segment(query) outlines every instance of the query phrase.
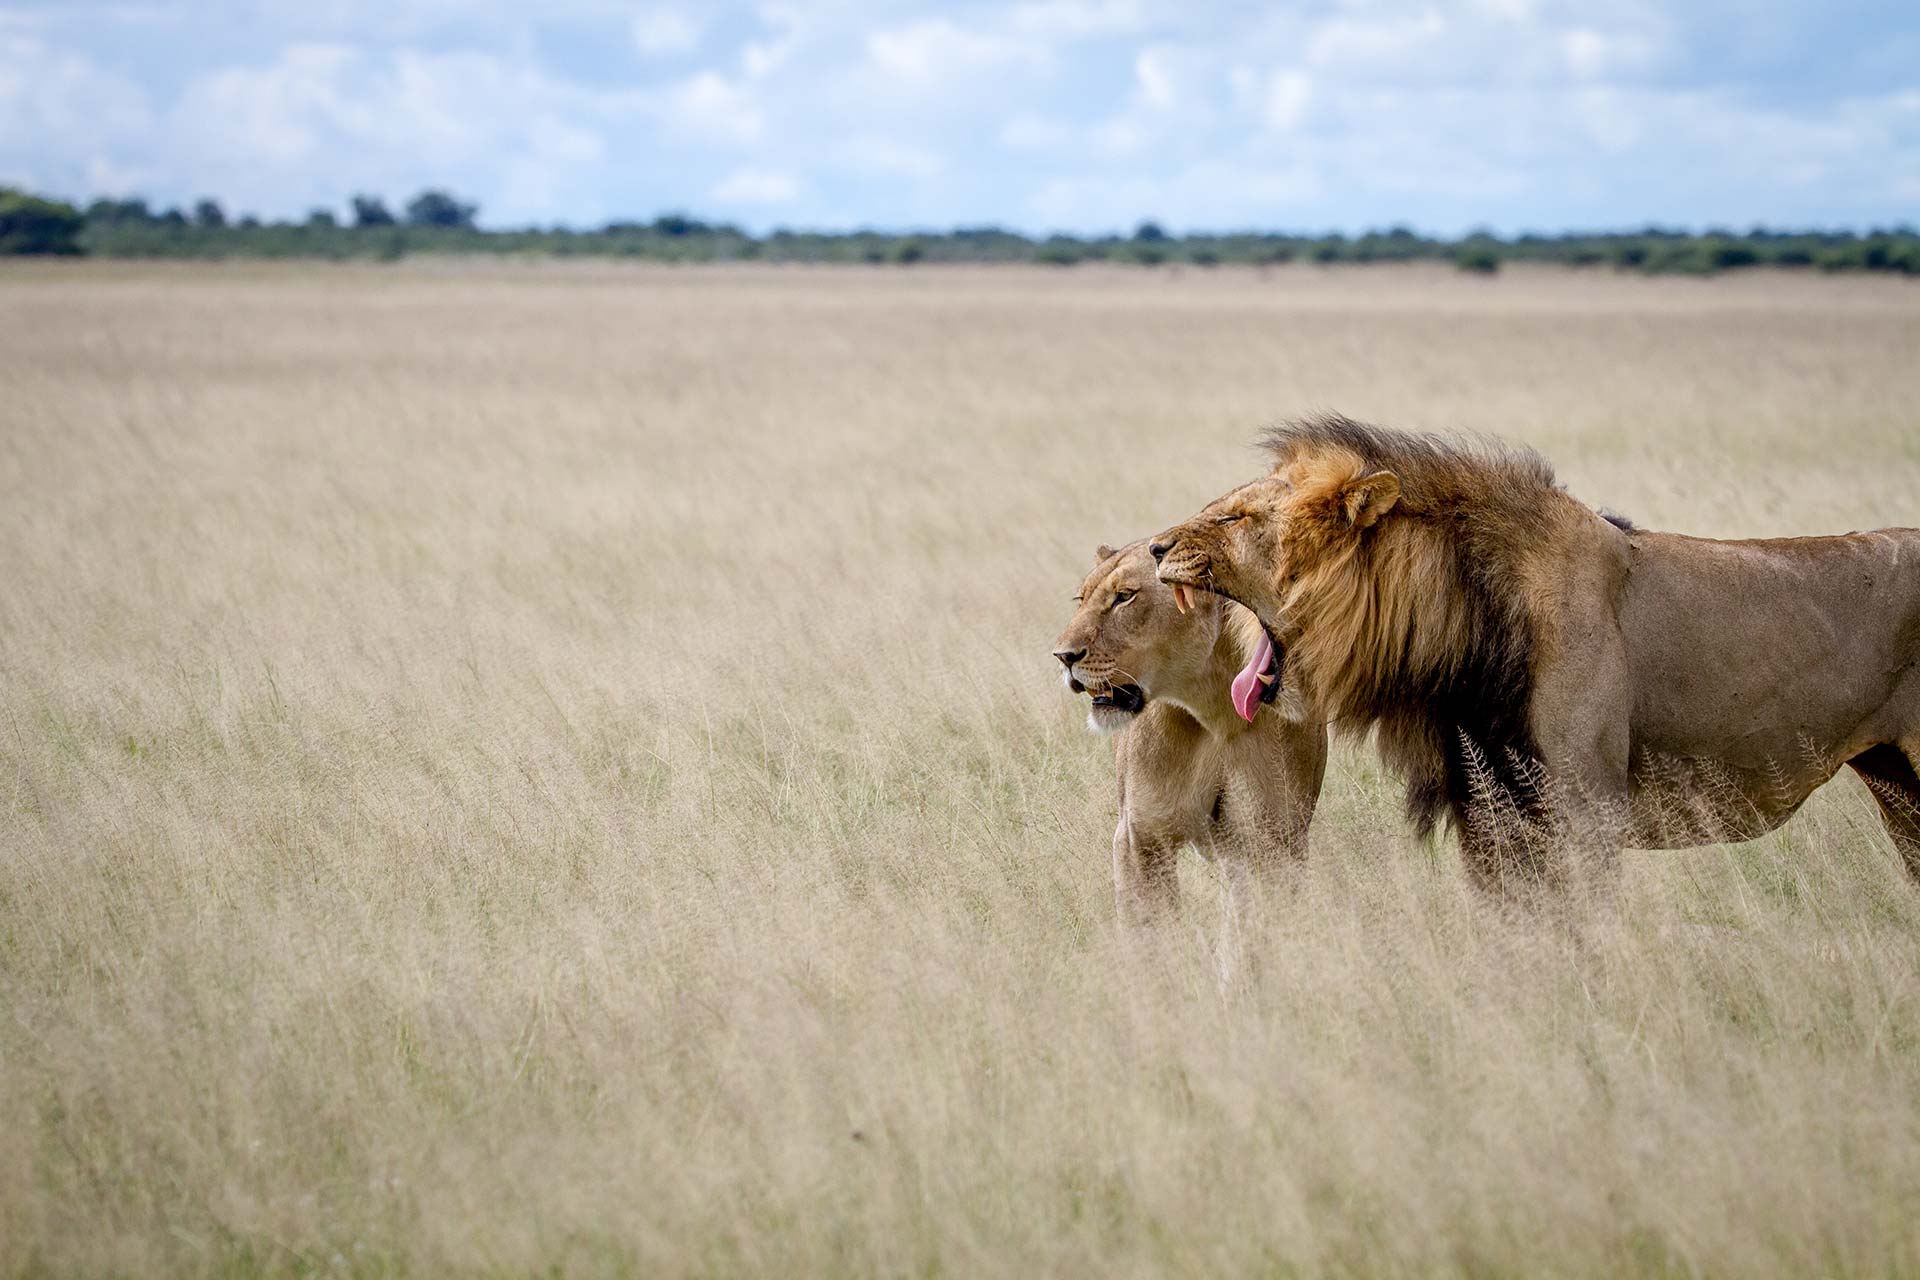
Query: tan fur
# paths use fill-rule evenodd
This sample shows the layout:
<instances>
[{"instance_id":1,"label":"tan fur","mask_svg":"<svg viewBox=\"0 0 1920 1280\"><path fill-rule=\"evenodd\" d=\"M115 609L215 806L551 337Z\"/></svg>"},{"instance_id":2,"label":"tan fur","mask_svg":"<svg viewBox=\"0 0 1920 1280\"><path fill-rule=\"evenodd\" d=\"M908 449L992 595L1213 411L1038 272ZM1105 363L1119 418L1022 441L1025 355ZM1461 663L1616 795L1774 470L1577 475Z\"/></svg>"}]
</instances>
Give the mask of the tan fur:
<instances>
[{"instance_id":1,"label":"tan fur","mask_svg":"<svg viewBox=\"0 0 1920 1280\"><path fill-rule=\"evenodd\" d=\"M1176 608L1172 591L1158 580L1144 540L1115 551L1105 547L1081 589L1075 614L1056 644L1056 652L1086 654L1069 671L1090 695L1104 693L1112 682L1136 683L1149 695L1145 706L1117 735L1115 749L1120 811L1112 848L1117 908L1125 921L1142 922L1165 916L1178 902L1175 862L1182 846L1192 846L1219 865L1227 886L1230 933L1240 933L1262 882L1306 853L1306 833L1323 777L1327 737L1323 723L1291 720L1275 705L1262 706L1250 724L1236 715L1229 698L1230 681L1260 643L1260 623L1250 612L1218 596L1201 596L1186 614Z\"/></svg>"},{"instance_id":2,"label":"tan fur","mask_svg":"<svg viewBox=\"0 0 1920 1280\"><path fill-rule=\"evenodd\" d=\"M1162 581L1207 587L1248 605L1288 645L1289 662L1318 712L1358 731L1374 728L1388 761L1409 777L1409 807L1423 827L1448 810L1477 864L1495 857L1471 820L1475 801L1504 796L1533 823L1550 821L1559 840L1606 851L1752 838L1780 824L1843 764L1852 764L1874 791L1896 845L1917 877L1920 870L1920 530L1901 529L1819 538L1719 541L1621 528L1567 495L1538 456L1493 445L1465 446L1324 417L1274 432L1274 469L1156 539Z\"/></svg>"}]
</instances>

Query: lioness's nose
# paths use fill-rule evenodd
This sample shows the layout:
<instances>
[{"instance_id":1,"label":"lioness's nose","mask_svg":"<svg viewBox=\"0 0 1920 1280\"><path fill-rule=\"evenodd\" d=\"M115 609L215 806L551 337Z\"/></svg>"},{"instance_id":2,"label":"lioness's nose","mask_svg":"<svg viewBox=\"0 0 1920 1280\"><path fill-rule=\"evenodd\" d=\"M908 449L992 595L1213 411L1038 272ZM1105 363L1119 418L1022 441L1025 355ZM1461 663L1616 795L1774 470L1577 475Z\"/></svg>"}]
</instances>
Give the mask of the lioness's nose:
<instances>
[{"instance_id":1,"label":"lioness's nose","mask_svg":"<svg viewBox=\"0 0 1920 1280\"><path fill-rule=\"evenodd\" d=\"M1161 561L1172 544L1163 542L1155 542L1150 544L1149 551L1156 563Z\"/></svg>"},{"instance_id":2,"label":"lioness's nose","mask_svg":"<svg viewBox=\"0 0 1920 1280\"><path fill-rule=\"evenodd\" d=\"M1063 649L1053 651L1056 658L1066 667L1070 669L1074 664L1086 656L1087 650L1083 648L1079 649Z\"/></svg>"}]
</instances>

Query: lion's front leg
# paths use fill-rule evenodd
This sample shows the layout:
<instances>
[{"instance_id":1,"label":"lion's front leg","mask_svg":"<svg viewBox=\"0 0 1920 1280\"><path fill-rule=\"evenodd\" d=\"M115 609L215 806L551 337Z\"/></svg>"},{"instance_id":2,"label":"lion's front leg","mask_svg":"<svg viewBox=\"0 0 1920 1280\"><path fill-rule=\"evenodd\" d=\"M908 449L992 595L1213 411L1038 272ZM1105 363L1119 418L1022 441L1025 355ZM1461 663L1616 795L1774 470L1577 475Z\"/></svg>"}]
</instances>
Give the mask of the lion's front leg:
<instances>
[{"instance_id":1,"label":"lion's front leg","mask_svg":"<svg viewBox=\"0 0 1920 1280\"><path fill-rule=\"evenodd\" d=\"M1611 615L1566 622L1557 657L1537 670L1531 708L1532 729L1540 752L1540 839L1553 878L1585 879L1605 891L1617 875L1620 852L1630 835L1629 757L1632 695L1624 638ZM1485 860L1492 851L1479 847L1475 852Z\"/></svg>"}]
</instances>

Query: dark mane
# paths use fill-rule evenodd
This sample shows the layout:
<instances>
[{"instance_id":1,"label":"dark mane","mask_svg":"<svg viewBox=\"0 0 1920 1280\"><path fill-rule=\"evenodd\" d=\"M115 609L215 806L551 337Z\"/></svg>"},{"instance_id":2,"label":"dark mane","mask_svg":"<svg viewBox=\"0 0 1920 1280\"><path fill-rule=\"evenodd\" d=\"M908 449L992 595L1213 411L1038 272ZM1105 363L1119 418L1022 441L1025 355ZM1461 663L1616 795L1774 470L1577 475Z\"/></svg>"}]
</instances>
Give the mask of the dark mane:
<instances>
[{"instance_id":1,"label":"dark mane","mask_svg":"<svg viewBox=\"0 0 1920 1280\"><path fill-rule=\"evenodd\" d=\"M1538 634L1518 576L1522 557L1547 541L1553 516L1569 501L1545 459L1532 451L1485 438L1463 441L1372 426L1337 415L1322 415L1274 427L1262 440L1278 465L1316 456L1358 456L1366 471L1391 471L1400 483L1401 501L1380 523L1365 532L1344 572L1360 575L1370 588L1352 595L1359 607L1410 619L1400 641L1373 652L1346 642L1322 652L1324 686L1336 691L1331 709L1351 731L1374 730L1385 761L1406 776L1408 816L1424 836L1443 814L1462 827L1476 806L1509 803L1523 815L1538 815L1542 805L1538 748L1528 723ZM1372 634L1378 629L1330 627L1329 634Z\"/></svg>"}]
</instances>

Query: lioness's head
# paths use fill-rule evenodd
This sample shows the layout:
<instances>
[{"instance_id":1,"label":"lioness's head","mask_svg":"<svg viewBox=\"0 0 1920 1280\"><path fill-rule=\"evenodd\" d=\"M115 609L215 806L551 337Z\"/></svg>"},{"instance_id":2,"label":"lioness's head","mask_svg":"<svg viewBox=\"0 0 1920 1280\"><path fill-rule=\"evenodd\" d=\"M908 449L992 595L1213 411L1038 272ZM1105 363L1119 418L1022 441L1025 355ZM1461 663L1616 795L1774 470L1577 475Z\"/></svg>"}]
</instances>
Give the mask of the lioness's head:
<instances>
[{"instance_id":1,"label":"lioness's head","mask_svg":"<svg viewBox=\"0 0 1920 1280\"><path fill-rule=\"evenodd\" d=\"M1053 648L1070 690L1090 695L1089 727L1101 733L1122 729L1155 698L1161 697L1194 710L1227 694L1242 717L1251 722L1260 705L1272 702L1280 688L1281 656L1255 622L1218 596L1190 596L1161 582L1145 538L1117 550L1103 545L1096 551L1096 563L1075 597L1076 611ZM1241 650L1248 653L1240 675L1222 676L1217 650L1225 638L1237 646L1232 662L1239 666ZM1227 631L1235 625L1254 635L1251 640Z\"/></svg>"},{"instance_id":2,"label":"lioness's head","mask_svg":"<svg viewBox=\"0 0 1920 1280\"><path fill-rule=\"evenodd\" d=\"M1292 630L1287 607L1296 584L1334 566L1353 554L1367 531L1400 500L1400 484L1394 473L1370 467L1357 453L1336 450L1283 459L1269 475L1239 487L1212 502L1192 519L1153 538L1149 547L1160 581L1194 598L1200 593L1218 593L1249 607L1270 632L1285 639Z\"/></svg>"}]
</instances>

